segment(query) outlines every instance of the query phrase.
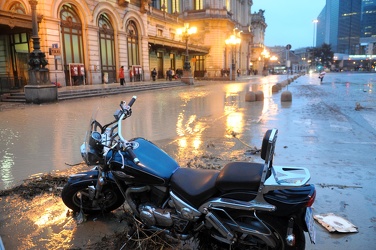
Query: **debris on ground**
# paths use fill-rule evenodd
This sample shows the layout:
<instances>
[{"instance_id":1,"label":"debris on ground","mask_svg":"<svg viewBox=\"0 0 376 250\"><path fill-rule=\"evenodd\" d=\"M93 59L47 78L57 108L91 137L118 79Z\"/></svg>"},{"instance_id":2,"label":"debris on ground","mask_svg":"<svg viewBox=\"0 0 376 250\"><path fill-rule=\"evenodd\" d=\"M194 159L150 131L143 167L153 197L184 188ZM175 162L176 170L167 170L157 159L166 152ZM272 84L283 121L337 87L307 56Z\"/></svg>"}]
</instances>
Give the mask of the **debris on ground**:
<instances>
[{"instance_id":1,"label":"debris on ground","mask_svg":"<svg viewBox=\"0 0 376 250\"><path fill-rule=\"evenodd\" d=\"M362 186L354 186L346 185L332 184L318 183L317 185L323 188L331 188L331 189L335 188L344 189L351 188L353 189L358 188L362 188Z\"/></svg>"},{"instance_id":2,"label":"debris on ground","mask_svg":"<svg viewBox=\"0 0 376 250\"><path fill-rule=\"evenodd\" d=\"M362 106L361 105L359 102L356 102L356 105L355 110L358 111L365 108Z\"/></svg>"},{"instance_id":3,"label":"debris on ground","mask_svg":"<svg viewBox=\"0 0 376 250\"><path fill-rule=\"evenodd\" d=\"M344 233L353 233L358 232L357 227L350 222L346 219L332 213L327 213L329 214L314 215L314 219L331 233L335 232Z\"/></svg>"}]
</instances>

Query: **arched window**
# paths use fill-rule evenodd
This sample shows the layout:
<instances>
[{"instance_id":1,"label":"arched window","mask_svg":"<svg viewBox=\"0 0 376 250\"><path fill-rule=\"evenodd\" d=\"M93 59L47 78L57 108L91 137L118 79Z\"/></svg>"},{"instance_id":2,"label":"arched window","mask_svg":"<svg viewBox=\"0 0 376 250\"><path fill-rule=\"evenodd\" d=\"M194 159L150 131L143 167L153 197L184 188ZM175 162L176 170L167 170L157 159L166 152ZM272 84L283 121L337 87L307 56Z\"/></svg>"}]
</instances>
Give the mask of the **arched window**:
<instances>
[{"instance_id":1,"label":"arched window","mask_svg":"<svg viewBox=\"0 0 376 250\"><path fill-rule=\"evenodd\" d=\"M72 4L66 4L62 6L60 12L61 26L62 46L64 62L64 67L67 83L71 80L69 77L69 63L84 63L83 51L82 32L82 25L76 9ZM80 84L79 82L74 84Z\"/></svg>"},{"instance_id":2,"label":"arched window","mask_svg":"<svg viewBox=\"0 0 376 250\"><path fill-rule=\"evenodd\" d=\"M61 29L63 46L64 56L64 64L73 63L83 63L82 32L82 26L81 21L76 12L74 6L67 4L62 7L60 14L61 22Z\"/></svg>"},{"instance_id":3,"label":"arched window","mask_svg":"<svg viewBox=\"0 0 376 250\"><path fill-rule=\"evenodd\" d=\"M101 66L101 70L103 74L108 72L108 82L116 82L116 71L114 47L114 30L108 17L106 14L101 14L98 21L99 32L100 44Z\"/></svg>"},{"instance_id":4,"label":"arched window","mask_svg":"<svg viewBox=\"0 0 376 250\"><path fill-rule=\"evenodd\" d=\"M12 4L9 10L11 12L21 14L26 14L26 12L25 7L21 4L23 3L17 2L13 4Z\"/></svg>"},{"instance_id":5,"label":"arched window","mask_svg":"<svg viewBox=\"0 0 376 250\"><path fill-rule=\"evenodd\" d=\"M128 24L127 29L127 39L128 59L128 64L129 66L136 65L140 65L139 54L139 38L138 31L136 25L134 21L130 21Z\"/></svg>"}]
</instances>

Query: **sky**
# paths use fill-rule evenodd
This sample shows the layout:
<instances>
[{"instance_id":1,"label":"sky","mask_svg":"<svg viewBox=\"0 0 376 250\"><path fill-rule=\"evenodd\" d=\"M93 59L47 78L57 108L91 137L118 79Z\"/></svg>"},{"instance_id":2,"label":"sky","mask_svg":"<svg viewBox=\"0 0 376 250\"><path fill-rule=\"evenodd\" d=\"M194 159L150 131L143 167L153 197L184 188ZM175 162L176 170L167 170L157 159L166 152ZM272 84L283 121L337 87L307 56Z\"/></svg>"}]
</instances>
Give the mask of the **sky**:
<instances>
[{"instance_id":1,"label":"sky","mask_svg":"<svg viewBox=\"0 0 376 250\"><path fill-rule=\"evenodd\" d=\"M317 18L322 10L325 6L326 0L253 0L253 4L251 8L252 13L260 11L259 9L265 10L264 15L267 26L265 33L265 37L264 44L269 47L278 46L285 46L289 43L292 47L291 50L292 50L304 47L309 47L313 46L314 32L315 34L313 20Z\"/></svg>"}]
</instances>

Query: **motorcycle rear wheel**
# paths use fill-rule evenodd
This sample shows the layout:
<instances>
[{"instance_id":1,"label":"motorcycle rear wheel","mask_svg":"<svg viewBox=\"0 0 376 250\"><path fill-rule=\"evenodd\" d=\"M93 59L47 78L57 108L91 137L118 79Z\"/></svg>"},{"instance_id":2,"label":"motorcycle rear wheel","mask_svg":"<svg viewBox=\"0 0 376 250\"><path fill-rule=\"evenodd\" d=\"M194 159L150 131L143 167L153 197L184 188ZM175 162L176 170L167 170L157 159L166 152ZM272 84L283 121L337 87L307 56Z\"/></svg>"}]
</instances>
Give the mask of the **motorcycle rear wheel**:
<instances>
[{"instance_id":1,"label":"motorcycle rear wheel","mask_svg":"<svg viewBox=\"0 0 376 250\"><path fill-rule=\"evenodd\" d=\"M89 199L89 194L88 187L92 185L92 182L86 182L74 185L67 184L63 189L61 195L64 203L67 207L71 209L75 212L79 212L82 209L85 214L94 214L102 212L106 213L114 210L119 207L123 204L125 200L120 191L120 190L107 185L103 186L101 194L99 199L95 202Z\"/></svg>"}]
</instances>

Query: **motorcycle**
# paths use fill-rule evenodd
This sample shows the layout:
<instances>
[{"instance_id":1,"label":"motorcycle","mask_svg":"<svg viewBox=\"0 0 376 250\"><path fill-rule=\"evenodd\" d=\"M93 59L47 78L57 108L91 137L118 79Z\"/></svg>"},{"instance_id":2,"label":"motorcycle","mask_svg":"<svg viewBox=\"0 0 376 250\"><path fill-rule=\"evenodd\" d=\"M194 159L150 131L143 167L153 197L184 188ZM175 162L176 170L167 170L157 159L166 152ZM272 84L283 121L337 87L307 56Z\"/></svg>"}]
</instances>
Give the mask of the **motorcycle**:
<instances>
[{"instance_id":1,"label":"motorcycle","mask_svg":"<svg viewBox=\"0 0 376 250\"><path fill-rule=\"evenodd\" d=\"M76 212L82 211L87 214L92 214L112 211L123 205L125 201L129 206L133 217L145 228L163 232L168 236L178 240L201 239L210 239L210 246L202 244L196 248L203 249L213 248L213 245L235 249L305 249L305 232L309 233L311 243L315 242L315 230L311 206L314 202L316 194L314 185L308 183L310 175L306 168L298 167L285 167L273 165L274 152L278 133L278 129L267 130L262 140L261 157L264 163L242 162L232 162L227 164L220 170L206 170L180 167L176 161L152 142L138 137L128 140L122 137L122 122L132 115L132 106L136 100L135 95L128 104L122 101L118 110L114 114L114 120L104 126L93 117L80 151L87 166L96 166L89 171L71 175L62 191L62 199L66 206Z\"/></svg>"}]
</instances>

